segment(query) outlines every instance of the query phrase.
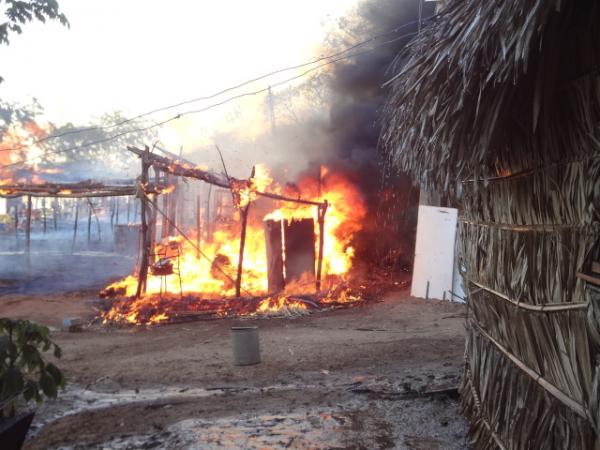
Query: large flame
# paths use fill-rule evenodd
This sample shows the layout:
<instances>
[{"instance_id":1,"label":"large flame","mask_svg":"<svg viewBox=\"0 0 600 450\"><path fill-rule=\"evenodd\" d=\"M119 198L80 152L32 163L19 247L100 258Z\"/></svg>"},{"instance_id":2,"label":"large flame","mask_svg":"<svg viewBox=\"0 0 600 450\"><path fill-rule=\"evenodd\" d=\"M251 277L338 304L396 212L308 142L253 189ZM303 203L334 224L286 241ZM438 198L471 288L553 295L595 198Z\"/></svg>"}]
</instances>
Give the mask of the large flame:
<instances>
[{"instance_id":1,"label":"large flame","mask_svg":"<svg viewBox=\"0 0 600 450\"><path fill-rule=\"evenodd\" d=\"M250 203L254 213L248 223L243 263L242 292L244 296L265 296L268 290L266 246L265 241L264 220L313 219L315 224L315 254L318 254L318 208L313 205L266 200L272 206L263 212L265 204L253 203L257 198L256 192L266 191L317 202L327 201L329 205L325 219L323 263L323 288L325 301L332 299L331 294L345 279L353 266L354 252L352 240L361 227L366 211L362 196L354 185L341 174L326 170L322 170L321 177L305 177L295 184L282 186L274 182L269 172L262 165L256 167L255 175L251 182L234 186L234 198L242 208ZM157 245L154 252L154 261L168 261L181 276L181 287L178 275L162 276L149 274L147 282L146 295L139 299L118 302L104 316L105 321L146 322L156 322L168 319L170 314L167 298L175 304L179 301L179 293L199 299L223 299L234 295L240 244L240 227L221 224L201 246L200 253L193 243L181 237L172 238ZM249 313L278 311L284 308L306 309L306 300L293 299L292 295L315 293L314 273L288 284L284 292L261 300ZM115 292L127 297L134 297L138 282L135 274L109 286L104 292ZM338 295L337 301L352 301L357 299L347 293ZM143 308L147 313L150 304L154 306L149 317L140 318L140 312Z\"/></svg>"},{"instance_id":2,"label":"large flame","mask_svg":"<svg viewBox=\"0 0 600 450\"><path fill-rule=\"evenodd\" d=\"M38 141L48 135L48 130L32 120L22 123L13 123L8 125L0 137L0 194L9 195L13 193L11 190L3 189L2 186L17 184L36 184L45 183L44 174L52 174L59 173L61 169L39 168L37 162L39 158L45 151Z\"/></svg>"}]
</instances>

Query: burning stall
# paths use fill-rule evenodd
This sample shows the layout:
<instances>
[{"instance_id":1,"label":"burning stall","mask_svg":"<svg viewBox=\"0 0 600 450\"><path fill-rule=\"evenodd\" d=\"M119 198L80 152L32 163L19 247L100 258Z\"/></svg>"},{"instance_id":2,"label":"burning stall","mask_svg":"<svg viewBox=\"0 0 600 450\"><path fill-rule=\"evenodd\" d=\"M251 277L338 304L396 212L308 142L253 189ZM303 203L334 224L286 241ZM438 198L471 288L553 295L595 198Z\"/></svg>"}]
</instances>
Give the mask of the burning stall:
<instances>
[{"instance_id":1,"label":"burning stall","mask_svg":"<svg viewBox=\"0 0 600 450\"><path fill-rule=\"evenodd\" d=\"M278 311L284 308L302 310L323 305L349 304L360 299L360 295L349 286L347 276L352 266L354 254L352 239L361 226L366 212L361 196L353 185L342 177L331 174L323 180L307 178L294 187L295 196L274 181L264 166L255 166L251 177L243 180L213 173L184 161L155 155L146 150L129 147L142 160L142 170L138 190L142 213L142 255L136 273L107 287L101 295L112 299L103 315L105 322L152 323L201 315L255 314L259 312ZM226 221L204 225L206 239L200 239L202 210L196 207L198 226L190 229L179 223L168 210L173 208L145 189L151 169L156 179L164 179L166 175L198 180L230 193L234 207L235 226ZM172 228L176 233L165 236L164 227ZM164 233L156 232L160 222Z\"/></svg>"}]
</instances>

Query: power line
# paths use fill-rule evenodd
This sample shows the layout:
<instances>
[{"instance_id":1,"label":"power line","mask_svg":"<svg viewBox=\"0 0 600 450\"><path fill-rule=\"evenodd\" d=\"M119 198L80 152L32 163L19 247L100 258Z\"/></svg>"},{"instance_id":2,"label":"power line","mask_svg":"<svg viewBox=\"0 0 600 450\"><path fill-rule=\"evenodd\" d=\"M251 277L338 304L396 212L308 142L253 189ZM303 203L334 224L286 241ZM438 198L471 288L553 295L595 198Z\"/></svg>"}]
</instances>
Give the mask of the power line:
<instances>
[{"instance_id":1,"label":"power line","mask_svg":"<svg viewBox=\"0 0 600 450\"><path fill-rule=\"evenodd\" d=\"M70 135L93 131L104 130L119 127L125 124L147 116L188 104L206 100L210 100L223 94L272 76L281 73L312 65L322 61L338 57L355 49L363 46L385 36L396 33L402 29L415 24L420 24L422 20L426 20L434 16L429 17L405 23L387 32L372 36L368 39L352 45L338 52L325 56L321 56L311 61L304 63L279 69L273 71L235 85L209 95L195 98L145 112L130 118L125 119L110 125L81 128L47 136L36 140L28 144L22 144L9 148L0 149L0 151L12 151L30 147L46 141Z\"/></svg>"},{"instance_id":2,"label":"power line","mask_svg":"<svg viewBox=\"0 0 600 450\"><path fill-rule=\"evenodd\" d=\"M271 88L286 84L290 82L303 77L312 72L334 63L350 58L366 54L386 45L406 38L416 34L416 32L410 32L384 42L367 50L340 57L311 68L299 74L268 86L254 91L247 92L230 97L224 100L199 109L182 112L172 117L151 125L124 131L115 135L100 140L94 141L64 149L46 152L31 158L0 166L0 169L11 167L29 162L44 156L64 153L85 148L102 143L107 142L128 134L145 131L161 126L185 116L203 112L241 98L254 96L267 91Z\"/></svg>"}]
</instances>

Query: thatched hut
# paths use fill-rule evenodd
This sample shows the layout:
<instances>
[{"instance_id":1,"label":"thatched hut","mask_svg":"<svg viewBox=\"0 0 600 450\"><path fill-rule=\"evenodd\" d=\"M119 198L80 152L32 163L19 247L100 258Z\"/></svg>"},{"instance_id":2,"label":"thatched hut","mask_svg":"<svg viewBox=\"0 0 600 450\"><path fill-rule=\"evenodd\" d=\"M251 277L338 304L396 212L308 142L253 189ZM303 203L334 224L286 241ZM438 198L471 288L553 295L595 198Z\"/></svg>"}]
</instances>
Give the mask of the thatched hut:
<instances>
[{"instance_id":1,"label":"thatched hut","mask_svg":"<svg viewBox=\"0 0 600 450\"><path fill-rule=\"evenodd\" d=\"M425 190L451 193L460 211L459 233L469 309L462 394L464 411L469 418L475 449L600 449L600 294L594 278L580 274L592 272L592 262L600 257L600 3L596 0L451 0L412 43L393 77L382 139L392 161L399 169L410 172Z\"/></svg>"}]
</instances>

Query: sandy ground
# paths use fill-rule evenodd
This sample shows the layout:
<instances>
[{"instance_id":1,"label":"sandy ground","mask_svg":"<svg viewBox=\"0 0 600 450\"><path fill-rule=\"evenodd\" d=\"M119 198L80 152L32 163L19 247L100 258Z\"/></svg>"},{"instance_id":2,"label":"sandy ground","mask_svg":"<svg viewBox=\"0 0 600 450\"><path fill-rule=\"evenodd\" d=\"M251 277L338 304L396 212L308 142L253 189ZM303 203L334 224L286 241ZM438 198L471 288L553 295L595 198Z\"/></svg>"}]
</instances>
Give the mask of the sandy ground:
<instances>
[{"instance_id":1,"label":"sandy ground","mask_svg":"<svg viewBox=\"0 0 600 450\"><path fill-rule=\"evenodd\" d=\"M415 393L458 386L464 345L464 307L458 304L409 298L407 292L390 293L382 301L355 308L314 314L294 319L228 319L149 327L111 328L92 326L77 334L60 330L63 317L92 317L96 291L56 295L7 295L0 299L0 316L27 318L49 325L64 355L60 362L70 384L57 401L48 402L39 409L27 449L78 448L157 448L190 449L218 448L461 449L467 448L466 423L459 413L458 401L443 395L420 397ZM232 363L230 327L257 325L260 331L262 364L237 368Z\"/></svg>"}]
</instances>

